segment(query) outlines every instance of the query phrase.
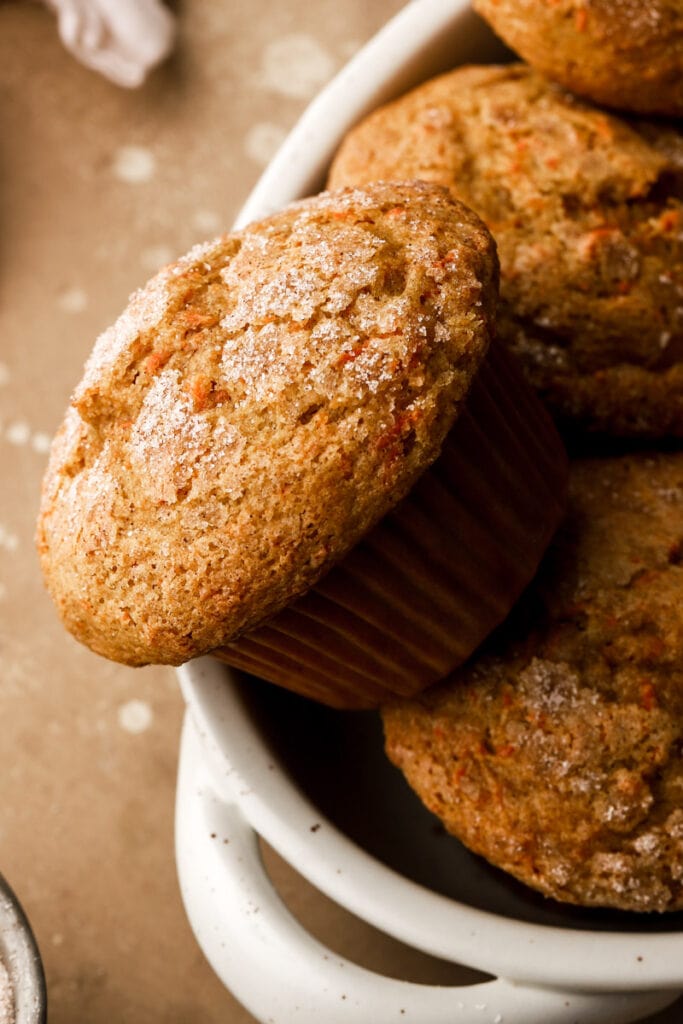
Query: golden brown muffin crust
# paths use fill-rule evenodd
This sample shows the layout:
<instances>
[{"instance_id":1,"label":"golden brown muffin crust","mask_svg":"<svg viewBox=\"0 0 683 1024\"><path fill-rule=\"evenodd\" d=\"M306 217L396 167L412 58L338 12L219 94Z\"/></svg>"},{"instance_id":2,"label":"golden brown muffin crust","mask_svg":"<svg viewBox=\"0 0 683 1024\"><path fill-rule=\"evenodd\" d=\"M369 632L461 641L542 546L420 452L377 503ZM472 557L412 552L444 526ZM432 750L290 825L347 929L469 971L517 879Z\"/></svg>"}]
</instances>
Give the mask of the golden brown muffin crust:
<instances>
[{"instance_id":1,"label":"golden brown muffin crust","mask_svg":"<svg viewBox=\"0 0 683 1024\"><path fill-rule=\"evenodd\" d=\"M471 848L545 894L564 901L632 910L683 910L683 454L581 460L572 466L569 517L550 549L535 584L499 635L464 669L418 699L394 703L383 711L388 752L430 809Z\"/></svg>"},{"instance_id":2,"label":"golden brown muffin crust","mask_svg":"<svg viewBox=\"0 0 683 1024\"><path fill-rule=\"evenodd\" d=\"M199 247L160 274L138 293L117 323L98 340L54 445L45 481L38 538L47 583L70 630L98 652L127 663L178 662L221 645L267 618L308 588L405 494L420 473L437 455L487 348L496 295L497 269L494 244L482 223L444 190L420 185L395 185L322 196L295 205L268 220Z\"/></svg>"},{"instance_id":3,"label":"golden brown muffin crust","mask_svg":"<svg viewBox=\"0 0 683 1024\"><path fill-rule=\"evenodd\" d=\"M683 113L683 3L679 0L474 0L474 7L515 51L537 69L570 90L590 100L627 111L680 117Z\"/></svg>"},{"instance_id":4,"label":"golden brown muffin crust","mask_svg":"<svg viewBox=\"0 0 683 1024\"><path fill-rule=\"evenodd\" d=\"M520 358L527 375L559 421L575 427L627 436L683 436L683 216L680 133L674 126L634 125L581 103L522 64L506 66L465 67L432 80L373 114L350 132L335 158L329 178L332 187L384 179L413 177L440 183L481 215L497 239L501 264L500 336Z\"/></svg>"}]
</instances>

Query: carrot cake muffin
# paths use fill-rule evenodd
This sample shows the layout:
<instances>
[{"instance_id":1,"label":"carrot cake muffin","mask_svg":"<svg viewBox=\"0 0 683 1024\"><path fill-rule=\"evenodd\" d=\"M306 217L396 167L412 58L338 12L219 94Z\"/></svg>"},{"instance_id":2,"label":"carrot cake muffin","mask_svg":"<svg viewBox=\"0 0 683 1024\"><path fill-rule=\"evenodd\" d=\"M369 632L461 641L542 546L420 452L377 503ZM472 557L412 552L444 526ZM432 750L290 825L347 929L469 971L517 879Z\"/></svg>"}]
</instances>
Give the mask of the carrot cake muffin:
<instances>
[{"instance_id":1,"label":"carrot cake muffin","mask_svg":"<svg viewBox=\"0 0 683 1024\"><path fill-rule=\"evenodd\" d=\"M574 903L641 911L683 910L683 453L582 460L572 465L568 516L546 556L536 580L505 625L467 665L442 684L413 700L395 702L383 709L387 752L431 811L470 848L548 896Z\"/></svg>"},{"instance_id":2,"label":"carrot cake muffin","mask_svg":"<svg viewBox=\"0 0 683 1024\"><path fill-rule=\"evenodd\" d=\"M391 184L321 195L256 224L196 248L137 293L119 321L98 340L54 444L44 486L37 539L47 583L68 629L95 651L126 664L177 663L217 649L233 664L243 664L237 639L274 617L325 576L408 492L437 457L455 421L470 422L473 403L485 401L489 388L511 392L496 408L511 409L507 420L486 419L490 437L472 440L483 428L468 428L459 461L475 460L480 499L489 507L490 537L472 496L461 500L473 525L468 537L493 580L513 558L522 564L478 604L457 590L465 585L425 553L414 567L394 542L396 525L358 554L351 586L329 591L299 617L306 627L299 642L289 609L281 638L271 636L270 668L259 661L261 674L338 703L350 676L354 701L373 702L395 690L394 677L415 678L411 668L393 669L382 617L372 637L372 608L400 585L416 592L416 618L422 623L424 601L447 602L442 618L459 603L467 622L460 640L439 641L423 657L420 671L432 680L463 659L504 615L533 572L562 511L563 461L558 439L533 393L513 385L488 352L497 292L495 245L481 221L440 187ZM359 607L358 665L354 671L348 620ZM439 527L427 522L424 549L440 543ZM312 658L309 644L322 634L328 658ZM406 623L405 644L419 646ZM447 522L450 548L459 548ZM503 468L499 448L512 460ZM380 680L375 688L368 661Z\"/></svg>"},{"instance_id":3,"label":"carrot cake muffin","mask_svg":"<svg viewBox=\"0 0 683 1024\"><path fill-rule=\"evenodd\" d=\"M683 215L680 134L674 126L645 125L641 129L578 101L523 64L506 66L464 67L433 80L375 112L350 132L332 164L330 186L366 183L374 179L418 178L440 183L481 215L497 239L501 268L500 337L520 358L526 374L556 417L567 428L641 437L683 436Z\"/></svg>"},{"instance_id":4,"label":"carrot cake muffin","mask_svg":"<svg viewBox=\"0 0 683 1024\"><path fill-rule=\"evenodd\" d=\"M539 71L576 93L595 102L628 111L680 117L683 113L683 2L679 0L526 0L474 0L474 6L509 46Z\"/></svg>"}]
</instances>

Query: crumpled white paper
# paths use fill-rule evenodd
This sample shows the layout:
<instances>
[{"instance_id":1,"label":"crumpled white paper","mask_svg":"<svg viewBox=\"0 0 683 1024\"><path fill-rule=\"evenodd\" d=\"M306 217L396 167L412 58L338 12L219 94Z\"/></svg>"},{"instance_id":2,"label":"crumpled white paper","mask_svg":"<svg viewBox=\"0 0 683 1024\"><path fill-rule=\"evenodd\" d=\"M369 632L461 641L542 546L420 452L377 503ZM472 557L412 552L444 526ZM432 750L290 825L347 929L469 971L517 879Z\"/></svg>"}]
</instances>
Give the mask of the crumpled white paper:
<instances>
[{"instance_id":1,"label":"crumpled white paper","mask_svg":"<svg viewBox=\"0 0 683 1024\"><path fill-rule=\"evenodd\" d=\"M168 55L173 45L175 33L175 23L172 13L158 0L44 0L57 15L59 34L65 46L85 65L99 72L118 85L130 88L138 87L151 69Z\"/></svg>"}]
</instances>

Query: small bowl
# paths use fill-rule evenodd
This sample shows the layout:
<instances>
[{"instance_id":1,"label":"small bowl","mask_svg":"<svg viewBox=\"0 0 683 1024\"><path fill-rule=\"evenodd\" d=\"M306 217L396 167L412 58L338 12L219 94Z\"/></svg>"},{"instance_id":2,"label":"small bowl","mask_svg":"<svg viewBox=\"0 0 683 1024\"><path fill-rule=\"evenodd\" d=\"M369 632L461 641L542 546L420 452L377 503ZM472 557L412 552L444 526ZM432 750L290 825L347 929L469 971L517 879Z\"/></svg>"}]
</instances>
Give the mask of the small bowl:
<instances>
[{"instance_id":1,"label":"small bowl","mask_svg":"<svg viewBox=\"0 0 683 1024\"><path fill-rule=\"evenodd\" d=\"M13 1001L13 1016L9 1016L13 1024L45 1024L47 1011L47 1001L45 979L40 953L28 920L16 896L2 875L0 875L0 962L5 968L9 977Z\"/></svg>"}]
</instances>

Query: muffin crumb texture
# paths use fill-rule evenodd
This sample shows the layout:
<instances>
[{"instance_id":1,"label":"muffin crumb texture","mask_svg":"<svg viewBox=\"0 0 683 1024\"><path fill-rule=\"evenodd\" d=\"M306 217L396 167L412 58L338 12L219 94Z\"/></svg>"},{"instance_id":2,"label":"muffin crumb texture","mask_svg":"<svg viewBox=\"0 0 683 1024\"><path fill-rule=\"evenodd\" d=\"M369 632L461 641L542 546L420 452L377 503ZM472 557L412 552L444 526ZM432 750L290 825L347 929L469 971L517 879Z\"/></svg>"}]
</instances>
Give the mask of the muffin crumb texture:
<instances>
[{"instance_id":1,"label":"muffin crumb texture","mask_svg":"<svg viewBox=\"0 0 683 1024\"><path fill-rule=\"evenodd\" d=\"M334 160L329 179L332 188L373 180L411 177L439 183L482 216L497 241L501 265L501 297L498 331L559 423L568 430L638 438L683 437L683 142L677 125L630 122L580 101L524 64L463 67L431 80L373 113L349 133Z\"/></svg>"},{"instance_id":2,"label":"muffin crumb texture","mask_svg":"<svg viewBox=\"0 0 683 1024\"><path fill-rule=\"evenodd\" d=\"M44 487L37 539L47 582L69 630L96 651L128 664L178 663L226 643L271 616L310 587L398 501L436 456L487 350L497 291L497 262L493 240L479 219L438 187L418 184L374 187L318 196L246 229L198 247L139 291L119 321L99 338L53 447Z\"/></svg>"},{"instance_id":3,"label":"muffin crumb texture","mask_svg":"<svg viewBox=\"0 0 683 1024\"><path fill-rule=\"evenodd\" d=\"M383 710L388 754L427 805L464 844L524 882L561 901L639 911L683 910L683 454L583 460L573 464L569 517L545 558L540 575L504 627L464 669L418 699L392 703Z\"/></svg>"},{"instance_id":4,"label":"muffin crumb texture","mask_svg":"<svg viewBox=\"0 0 683 1024\"><path fill-rule=\"evenodd\" d=\"M474 0L474 7L515 51L537 69L573 92L595 102L631 112L679 117L683 114L683 3L679 0L520 0Z\"/></svg>"}]
</instances>

